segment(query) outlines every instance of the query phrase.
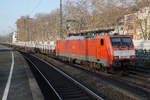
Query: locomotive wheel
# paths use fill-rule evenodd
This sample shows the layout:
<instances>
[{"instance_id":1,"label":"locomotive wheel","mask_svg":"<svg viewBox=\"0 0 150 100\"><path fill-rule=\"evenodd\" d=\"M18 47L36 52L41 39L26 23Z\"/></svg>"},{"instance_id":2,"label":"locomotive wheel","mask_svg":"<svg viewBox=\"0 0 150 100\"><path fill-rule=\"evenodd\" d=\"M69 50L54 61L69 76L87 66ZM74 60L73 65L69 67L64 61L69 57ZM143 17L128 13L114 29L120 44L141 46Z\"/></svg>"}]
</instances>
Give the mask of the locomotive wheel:
<instances>
[{"instance_id":1,"label":"locomotive wheel","mask_svg":"<svg viewBox=\"0 0 150 100\"><path fill-rule=\"evenodd\" d=\"M73 64L73 61L70 57L69 62L71 64Z\"/></svg>"},{"instance_id":2,"label":"locomotive wheel","mask_svg":"<svg viewBox=\"0 0 150 100\"><path fill-rule=\"evenodd\" d=\"M108 73L108 68L106 67L102 67L101 70L103 72Z\"/></svg>"},{"instance_id":3,"label":"locomotive wheel","mask_svg":"<svg viewBox=\"0 0 150 100\"><path fill-rule=\"evenodd\" d=\"M106 67L104 67L104 72L107 73L108 73L108 68Z\"/></svg>"},{"instance_id":4,"label":"locomotive wheel","mask_svg":"<svg viewBox=\"0 0 150 100\"><path fill-rule=\"evenodd\" d=\"M96 67L97 70L100 71L102 70L102 65L101 64L97 64Z\"/></svg>"},{"instance_id":5,"label":"locomotive wheel","mask_svg":"<svg viewBox=\"0 0 150 100\"><path fill-rule=\"evenodd\" d=\"M101 71L104 72L105 70L104 66L103 68L102 66Z\"/></svg>"},{"instance_id":6,"label":"locomotive wheel","mask_svg":"<svg viewBox=\"0 0 150 100\"><path fill-rule=\"evenodd\" d=\"M89 65L89 69L91 72L95 72L94 64L95 65L94 63L90 63Z\"/></svg>"},{"instance_id":7,"label":"locomotive wheel","mask_svg":"<svg viewBox=\"0 0 150 100\"><path fill-rule=\"evenodd\" d=\"M93 72L97 72L96 71L97 64L95 63L93 63Z\"/></svg>"}]
</instances>

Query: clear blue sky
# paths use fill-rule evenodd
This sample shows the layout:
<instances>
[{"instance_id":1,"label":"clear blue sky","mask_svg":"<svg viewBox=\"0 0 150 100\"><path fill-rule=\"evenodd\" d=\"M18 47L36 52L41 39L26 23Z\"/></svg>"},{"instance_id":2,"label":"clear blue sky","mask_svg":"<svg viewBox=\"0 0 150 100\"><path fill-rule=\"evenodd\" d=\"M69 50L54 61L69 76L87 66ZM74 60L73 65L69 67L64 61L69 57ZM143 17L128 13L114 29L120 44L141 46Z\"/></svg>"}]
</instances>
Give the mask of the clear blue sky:
<instances>
[{"instance_id":1,"label":"clear blue sky","mask_svg":"<svg viewBox=\"0 0 150 100\"><path fill-rule=\"evenodd\" d=\"M21 16L30 15L32 18L35 14L40 13L48 13L52 11L54 9L59 7L59 1L61 0L0 0L0 35L2 34L6 34L10 32L11 31L16 29L15 24L16 20Z\"/></svg>"}]
</instances>

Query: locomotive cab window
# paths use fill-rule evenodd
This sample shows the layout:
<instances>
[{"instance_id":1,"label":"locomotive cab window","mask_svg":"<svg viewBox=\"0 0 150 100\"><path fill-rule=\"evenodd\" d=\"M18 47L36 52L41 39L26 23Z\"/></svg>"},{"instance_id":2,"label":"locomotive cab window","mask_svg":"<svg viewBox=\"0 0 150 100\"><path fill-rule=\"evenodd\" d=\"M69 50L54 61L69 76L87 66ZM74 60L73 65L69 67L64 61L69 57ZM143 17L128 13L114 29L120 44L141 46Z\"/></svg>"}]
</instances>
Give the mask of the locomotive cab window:
<instances>
[{"instance_id":1,"label":"locomotive cab window","mask_svg":"<svg viewBox=\"0 0 150 100\"><path fill-rule=\"evenodd\" d=\"M101 39L101 46L105 45L104 44L104 39Z\"/></svg>"},{"instance_id":2,"label":"locomotive cab window","mask_svg":"<svg viewBox=\"0 0 150 100\"><path fill-rule=\"evenodd\" d=\"M133 45L130 37L113 37L109 38L111 39L112 46L132 46Z\"/></svg>"}]
</instances>

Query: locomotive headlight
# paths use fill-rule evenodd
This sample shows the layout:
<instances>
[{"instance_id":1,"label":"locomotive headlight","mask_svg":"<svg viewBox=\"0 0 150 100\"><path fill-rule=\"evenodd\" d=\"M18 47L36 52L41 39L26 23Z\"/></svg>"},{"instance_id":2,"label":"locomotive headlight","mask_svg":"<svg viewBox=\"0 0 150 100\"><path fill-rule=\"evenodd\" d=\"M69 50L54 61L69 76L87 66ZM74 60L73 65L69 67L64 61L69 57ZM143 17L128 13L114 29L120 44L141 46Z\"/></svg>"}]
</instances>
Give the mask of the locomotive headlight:
<instances>
[{"instance_id":1,"label":"locomotive headlight","mask_svg":"<svg viewBox=\"0 0 150 100\"><path fill-rule=\"evenodd\" d=\"M115 61L116 60L119 59L119 56L114 56Z\"/></svg>"}]
</instances>

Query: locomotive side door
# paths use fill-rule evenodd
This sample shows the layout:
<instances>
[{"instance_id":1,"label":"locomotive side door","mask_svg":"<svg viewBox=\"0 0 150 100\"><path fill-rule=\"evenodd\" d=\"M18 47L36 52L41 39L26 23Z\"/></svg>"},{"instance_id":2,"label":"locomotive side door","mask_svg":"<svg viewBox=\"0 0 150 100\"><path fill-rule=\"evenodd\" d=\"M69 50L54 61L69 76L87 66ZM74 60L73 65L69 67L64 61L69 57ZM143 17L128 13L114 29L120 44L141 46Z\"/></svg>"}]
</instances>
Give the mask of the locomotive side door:
<instances>
[{"instance_id":1,"label":"locomotive side door","mask_svg":"<svg viewBox=\"0 0 150 100\"><path fill-rule=\"evenodd\" d=\"M105 46L105 42L103 37L101 40L100 38L100 58L103 59L105 58L105 51L106 53Z\"/></svg>"}]
</instances>

